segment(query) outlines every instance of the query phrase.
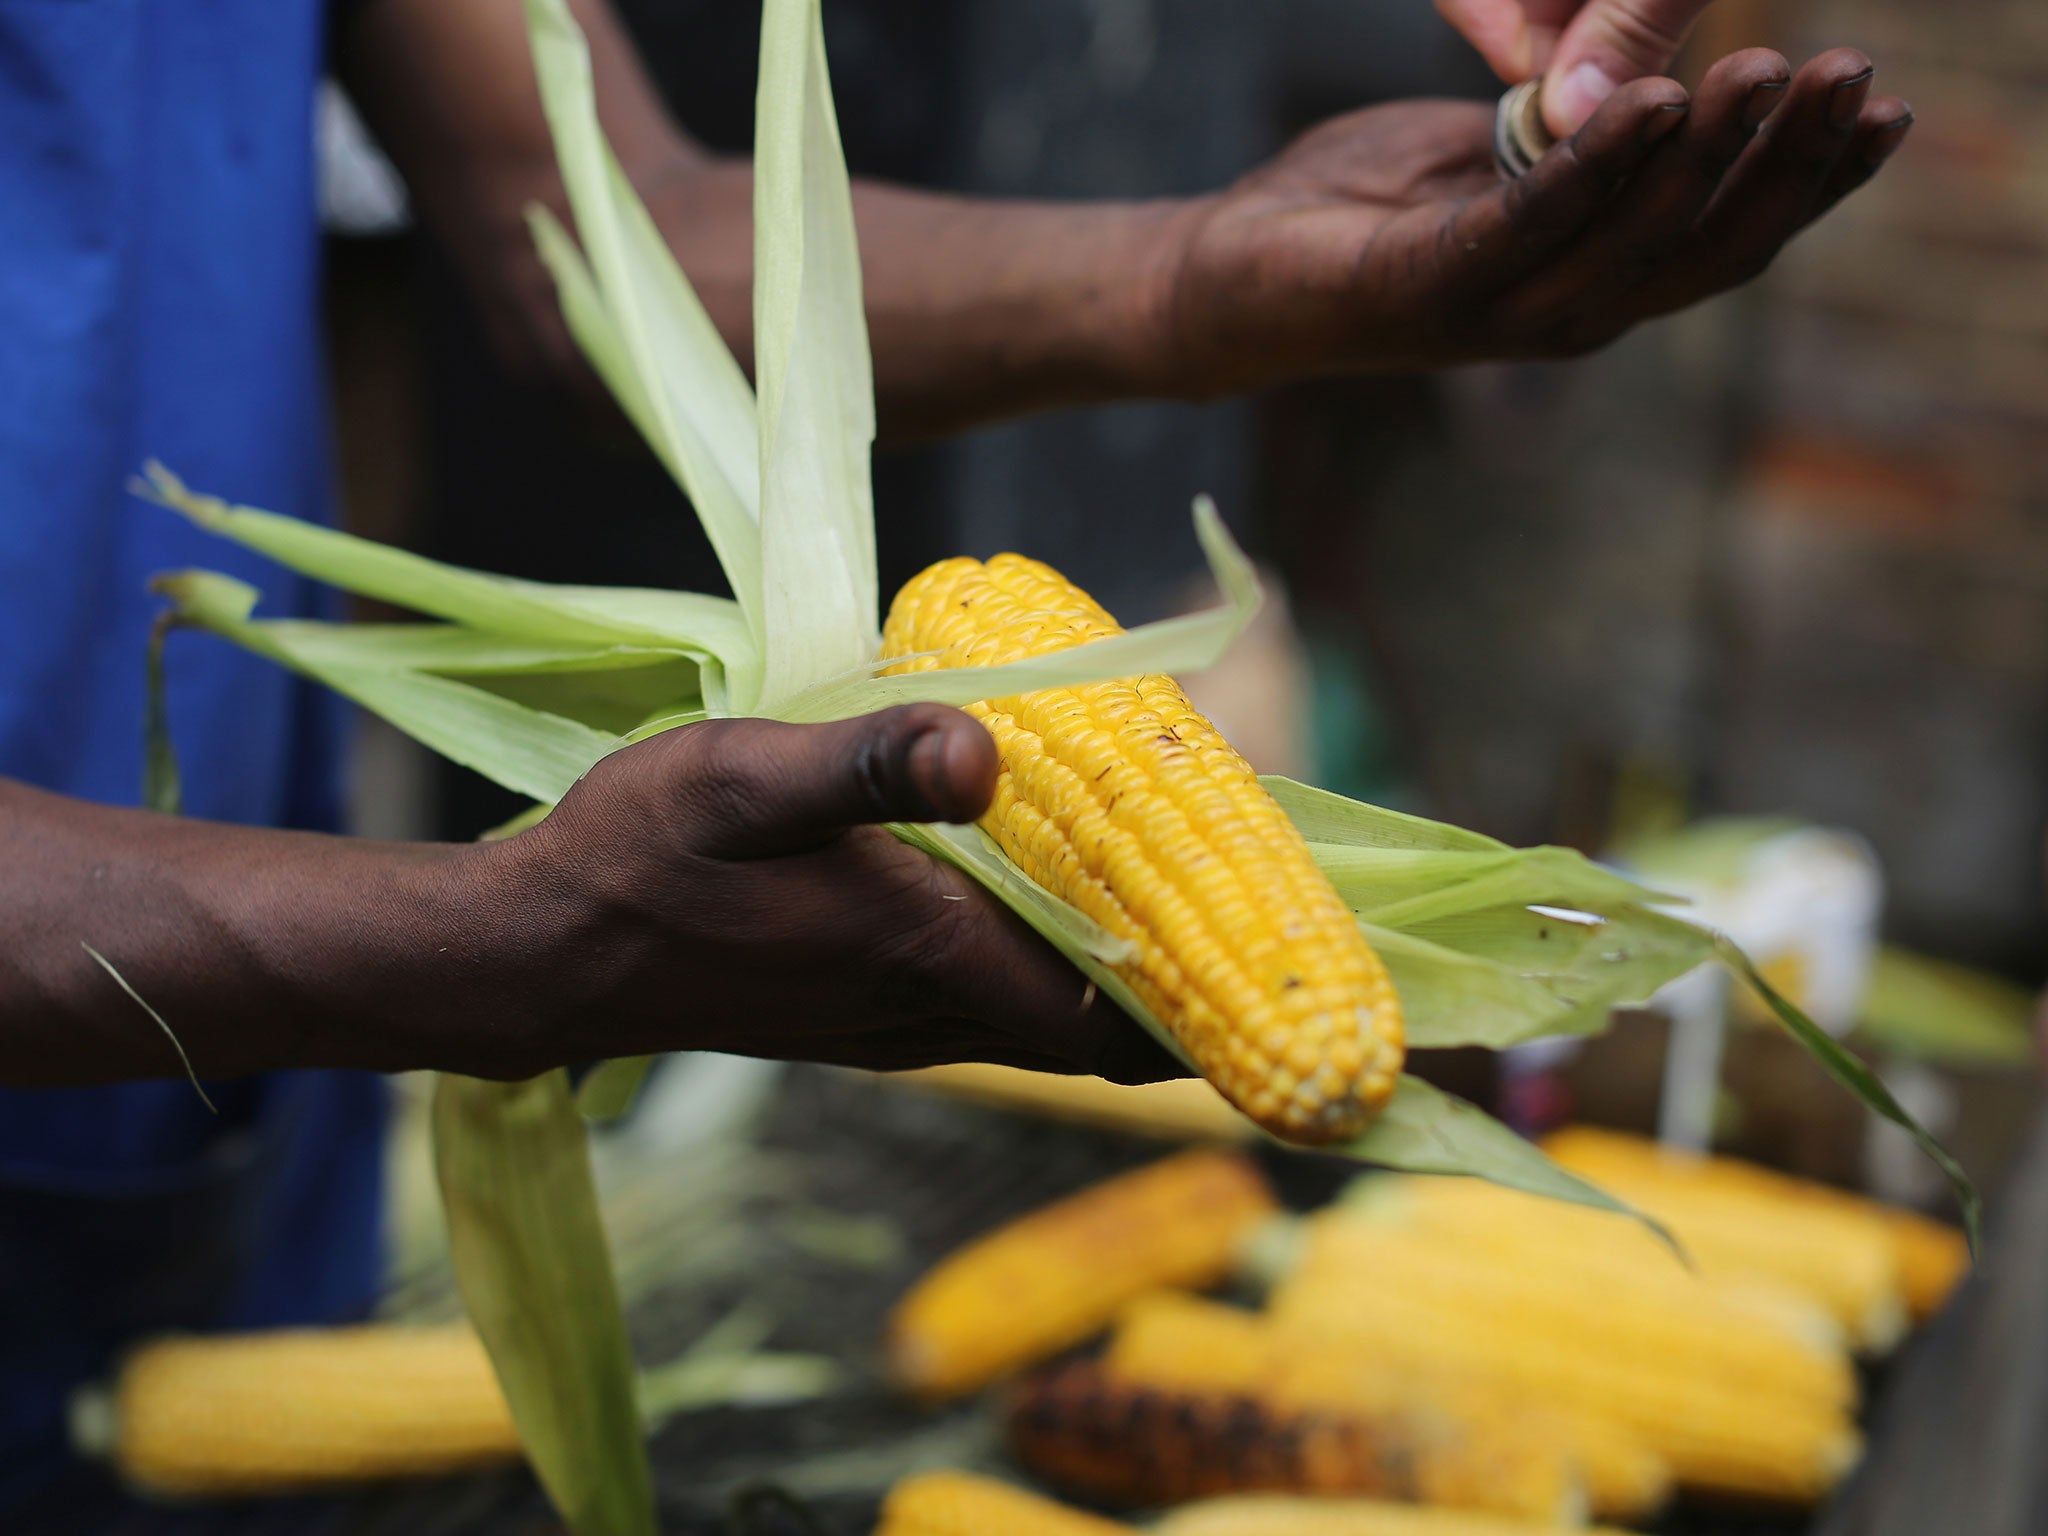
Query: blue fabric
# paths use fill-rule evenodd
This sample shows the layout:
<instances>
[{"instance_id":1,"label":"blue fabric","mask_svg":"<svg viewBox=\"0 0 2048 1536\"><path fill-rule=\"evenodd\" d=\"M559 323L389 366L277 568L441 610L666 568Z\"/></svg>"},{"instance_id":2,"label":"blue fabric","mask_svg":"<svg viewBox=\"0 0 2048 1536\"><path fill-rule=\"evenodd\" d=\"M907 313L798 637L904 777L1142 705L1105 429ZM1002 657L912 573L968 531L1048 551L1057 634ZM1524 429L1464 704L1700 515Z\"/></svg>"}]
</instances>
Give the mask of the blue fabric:
<instances>
[{"instance_id":1,"label":"blue fabric","mask_svg":"<svg viewBox=\"0 0 2048 1536\"><path fill-rule=\"evenodd\" d=\"M297 516L326 517L330 498L318 324L319 241L311 125L327 20L319 0L0 0L0 773L95 801L134 804L139 792L150 576L187 565L223 569L262 588L268 613L311 613L317 600L304 583L124 493L125 478L154 456L200 488ZM50 1093L0 1092L0 1509L61 1463L63 1395L139 1331L321 1320L361 1312L377 1277L383 1087L371 1077L295 1075L216 1087L217 1120L180 1081ZM336 818L335 708L273 666L205 636L184 634L170 645L167 694L191 815L240 822L331 828Z\"/></svg>"}]
</instances>

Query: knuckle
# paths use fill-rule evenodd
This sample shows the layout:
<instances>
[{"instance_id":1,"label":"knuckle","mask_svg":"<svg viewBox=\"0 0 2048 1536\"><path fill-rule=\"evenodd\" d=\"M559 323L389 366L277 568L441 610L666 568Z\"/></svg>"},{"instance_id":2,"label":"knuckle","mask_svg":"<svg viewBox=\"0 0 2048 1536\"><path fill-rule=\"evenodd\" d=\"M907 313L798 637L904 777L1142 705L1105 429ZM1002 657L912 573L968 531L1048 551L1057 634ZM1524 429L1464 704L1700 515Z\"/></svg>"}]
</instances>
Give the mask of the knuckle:
<instances>
[{"instance_id":1,"label":"knuckle","mask_svg":"<svg viewBox=\"0 0 2048 1536\"><path fill-rule=\"evenodd\" d=\"M670 798L688 812L695 813L714 826L736 819L757 809L763 797L761 736L764 722L738 719L700 722L654 738L665 746L663 767Z\"/></svg>"},{"instance_id":2,"label":"knuckle","mask_svg":"<svg viewBox=\"0 0 2048 1536\"><path fill-rule=\"evenodd\" d=\"M1611 39L1630 59L1653 68L1662 68L1680 48L1690 30L1691 16L1689 7L1666 0L1622 0L1607 10L1605 21Z\"/></svg>"}]
</instances>

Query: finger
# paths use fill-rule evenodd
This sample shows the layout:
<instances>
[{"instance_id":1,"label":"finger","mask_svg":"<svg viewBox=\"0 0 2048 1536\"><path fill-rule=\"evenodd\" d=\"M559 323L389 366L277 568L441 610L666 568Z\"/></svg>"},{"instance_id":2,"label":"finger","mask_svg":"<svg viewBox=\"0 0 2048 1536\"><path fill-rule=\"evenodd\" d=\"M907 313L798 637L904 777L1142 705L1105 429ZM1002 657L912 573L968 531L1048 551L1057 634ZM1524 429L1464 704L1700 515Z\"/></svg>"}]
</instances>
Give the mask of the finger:
<instances>
[{"instance_id":1,"label":"finger","mask_svg":"<svg viewBox=\"0 0 2048 1536\"><path fill-rule=\"evenodd\" d=\"M1438 11L1482 56L1503 79L1512 83L1529 78L1537 66L1525 10L1519 0L1436 0Z\"/></svg>"},{"instance_id":2,"label":"finger","mask_svg":"<svg viewBox=\"0 0 2048 1536\"><path fill-rule=\"evenodd\" d=\"M986 1034L1007 1039L1012 1046L1067 1062L1067 1070L1094 1074L1125 1084L1189 1075L1186 1068L1142 1029L1111 998L1009 910L977 890L966 901L948 905L945 922L927 930L924 949L909 958L915 992L932 1013L977 1020Z\"/></svg>"},{"instance_id":3,"label":"finger","mask_svg":"<svg viewBox=\"0 0 2048 1536\"><path fill-rule=\"evenodd\" d=\"M1788 100L1727 177L1698 222L1694 253L1685 263L1638 297L1639 312L1659 312L1750 280L1762 272L1786 242L1816 215L1858 132L1873 73L1868 57L1853 49L1838 49L1809 62L1793 80Z\"/></svg>"},{"instance_id":4,"label":"finger","mask_svg":"<svg viewBox=\"0 0 2048 1536\"><path fill-rule=\"evenodd\" d=\"M919 995L932 1013L976 1019L988 1030L1025 1047L1070 1063L1073 1070L1094 1072L1113 1048L1118 1052L1111 1065L1124 1064L1123 1047L1114 1043L1120 1032L1138 1028L1125 1013L1046 940L985 892L973 891L968 901L949 904L942 921L927 932L923 951L910 956Z\"/></svg>"},{"instance_id":5,"label":"finger","mask_svg":"<svg viewBox=\"0 0 2048 1536\"><path fill-rule=\"evenodd\" d=\"M1886 96L1867 99L1861 113L1854 139L1839 161L1814 206L1809 210L1808 223L1815 221L1850 194L1871 180L1903 145L1915 121L1911 106L1900 97Z\"/></svg>"},{"instance_id":6,"label":"finger","mask_svg":"<svg viewBox=\"0 0 2048 1536\"><path fill-rule=\"evenodd\" d=\"M1547 152L1523 177L1475 197L1444 225L1445 258L1461 285L1480 293L1504 287L1540 267L1576 239L1613 194L1640 168L1657 146L1683 123L1690 106L1684 89L1670 79L1637 81L1612 98L1577 135Z\"/></svg>"},{"instance_id":7,"label":"finger","mask_svg":"<svg viewBox=\"0 0 2048 1536\"><path fill-rule=\"evenodd\" d=\"M700 848L712 857L747 859L772 857L818 847L851 827L882 822L972 821L986 809L993 795L999 762L992 738L973 717L942 705L914 704L824 725L794 725L762 720L731 720L690 727L655 740L675 742L679 791L695 808L706 831Z\"/></svg>"},{"instance_id":8,"label":"finger","mask_svg":"<svg viewBox=\"0 0 2048 1536\"><path fill-rule=\"evenodd\" d=\"M1587 0L1525 0L1525 10L1531 42L1532 66L1525 78L1547 70L1564 31L1584 6Z\"/></svg>"},{"instance_id":9,"label":"finger","mask_svg":"<svg viewBox=\"0 0 2048 1536\"><path fill-rule=\"evenodd\" d=\"M1552 132L1561 137L1577 130L1608 97L1632 79L1663 74L1675 59L1694 23L1711 0L1589 0L1561 34L1545 74L1544 116Z\"/></svg>"},{"instance_id":10,"label":"finger","mask_svg":"<svg viewBox=\"0 0 2048 1536\"><path fill-rule=\"evenodd\" d=\"M807 1050L806 1056L875 1071L900 1071L963 1063L984 1063L1061 1076L1095 1075L1127 1086L1190 1076L1187 1068L1136 1025L1126 1021L1112 1032L1112 1042L1101 1056L1088 1062L1050 1055L995 1034L969 1020L947 1020L831 1039Z\"/></svg>"},{"instance_id":11,"label":"finger","mask_svg":"<svg viewBox=\"0 0 2048 1536\"><path fill-rule=\"evenodd\" d=\"M833 1037L806 1047L805 1058L877 1072L896 1072L967 1063L984 1063L1056 1075L1074 1075L1079 1069L1070 1061L1029 1049L965 1020L939 1020L928 1023Z\"/></svg>"},{"instance_id":12,"label":"finger","mask_svg":"<svg viewBox=\"0 0 2048 1536\"><path fill-rule=\"evenodd\" d=\"M1101 1050L1092 1067L1095 1075L1119 1084L1134 1085L1190 1077L1196 1075L1185 1063L1159 1043L1148 1031L1133 1023L1121 1023L1105 1030Z\"/></svg>"},{"instance_id":13,"label":"finger","mask_svg":"<svg viewBox=\"0 0 2048 1536\"><path fill-rule=\"evenodd\" d=\"M1620 196L1611 200L1579 241L1547 271L1536 276L1515 299L1518 329L1543 335L1549 316L1580 316L1592 327L1621 325L1624 318L1622 296L1659 273L1689 241L1700 214L1764 121L1784 100L1791 77L1790 66L1776 53L1758 48L1717 62L1699 88L1686 122L1662 143Z\"/></svg>"}]
</instances>

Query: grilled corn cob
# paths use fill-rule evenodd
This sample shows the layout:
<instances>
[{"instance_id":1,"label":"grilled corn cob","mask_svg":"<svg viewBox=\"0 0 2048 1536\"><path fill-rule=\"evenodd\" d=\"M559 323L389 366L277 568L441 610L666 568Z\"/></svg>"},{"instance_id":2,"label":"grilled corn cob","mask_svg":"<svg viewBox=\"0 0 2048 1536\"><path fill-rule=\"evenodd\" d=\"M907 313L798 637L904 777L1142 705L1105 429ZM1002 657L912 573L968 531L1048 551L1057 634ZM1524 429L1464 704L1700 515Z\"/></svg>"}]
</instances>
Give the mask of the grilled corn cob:
<instances>
[{"instance_id":1,"label":"grilled corn cob","mask_svg":"<svg viewBox=\"0 0 2048 1536\"><path fill-rule=\"evenodd\" d=\"M1569 1462L1556 1446L1503 1420L1485 1434L1472 1424L1414 1408L1373 1414L1323 1411L1284 1413L1253 1395L1164 1391L1130 1383L1093 1361L1079 1361L1027 1379L1011 1394L1006 1419L1012 1452L1029 1472L1064 1492L1132 1507L1167 1505L1221 1493L1266 1490L1310 1494L1360 1494L1512 1513L1555 1524L1575 1520L1586 1506Z\"/></svg>"},{"instance_id":2,"label":"grilled corn cob","mask_svg":"<svg viewBox=\"0 0 2048 1536\"><path fill-rule=\"evenodd\" d=\"M887 1347L891 1372L900 1385L921 1396L939 1398L965 1393L1094 1335L1131 1299L1157 1288L1210 1286L1229 1275L1240 1243L1278 1209L1260 1173L1242 1153L1197 1148L1101 1183L1015 1221L941 1260L901 1301L891 1319Z\"/></svg>"},{"instance_id":3,"label":"grilled corn cob","mask_svg":"<svg viewBox=\"0 0 2048 1536\"><path fill-rule=\"evenodd\" d=\"M1464 1437L1481 1443L1526 1445L1534 1455L1548 1451L1565 1462L1582 1485L1591 1511L1604 1518L1632 1520L1652 1515L1668 1501L1672 1485L1670 1467L1637 1436L1608 1418L1502 1390L1488 1382L1440 1368L1421 1370L1328 1340L1283 1331L1262 1315L1184 1295L1162 1293L1136 1301L1120 1315L1103 1359L1107 1371L1125 1382L1168 1393L1250 1395L1277 1414L1317 1414L1455 1424ZM1439 1493L1434 1502L1473 1503ZM1482 1499L1476 1507L1501 1507Z\"/></svg>"},{"instance_id":4,"label":"grilled corn cob","mask_svg":"<svg viewBox=\"0 0 2048 1536\"><path fill-rule=\"evenodd\" d=\"M1472 1513L1361 1500L1259 1495L1216 1499L1174 1510L1151 1529L1153 1536L1545 1536L1555 1528L1522 1521ZM1623 1532L1590 1530L1580 1536L1627 1536Z\"/></svg>"},{"instance_id":5,"label":"grilled corn cob","mask_svg":"<svg viewBox=\"0 0 2048 1536\"><path fill-rule=\"evenodd\" d=\"M970 706L994 736L1002 760L995 798L981 825L1031 878L1134 947L1119 973L1226 1098L1275 1135L1308 1144L1354 1137L1391 1096L1404 1052L1399 1003L1384 967L1293 826L1245 763L1168 677L1142 676L1109 683L1049 690ZM1116 622L1081 590L1041 563L1001 554L988 562L954 558L925 570L898 593L884 629L884 656L903 659L895 671L1006 663L1120 633Z\"/></svg>"},{"instance_id":6,"label":"grilled corn cob","mask_svg":"<svg viewBox=\"0 0 2048 1536\"><path fill-rule=\"evenodd\" d=\"M1500 1306L1475 1308L1378 1280L1376 1273L1303 1266L1274 1291L1272 1309L1278 1328L1301 1335L1302 1346L1381 1361L1397 1369L1478 1380L1530 1404L1552 1404L1619 1423L1665 1460L1681 1487L1803 1505L1825 1496L1854 1463L1862 1445L1845 1409L1806 1399L1737 1388L1700 1377L1693 1361L1614 1349L1597 1330L1549 1331Z\"/></svg>"},{"instance_id":7,"label":"grilled corn cob","mask_svg":"<svg viewBox=\"0 0 2048 1536\"><path fill-rule=\"evenodd\" d=\"M123 1479L139 1490L182 1498L268 1493L361 1480L447 1473L520 1457L520 1442L483 1346L469 1328L367 1327L199 1338L171 1338L144 1345L128 1357L113 1388L104 1450Z\"/></svg>"},{"instance_id":8,"label":"grilled corn cob","mask_svg":"<svg viewBox=\"0 0 2048 1536\"><path fill-rule=\"evenodd\" d=\"M1654 1141L1589 1127L1575 1127L1552 1135L1547 1144L1553 1155L1591 1170L1624 1169L1660 1189L1668 1189L1674 1202L1690 1194L1792 1213L1826 1212L1829 1217L1870 1223L1890 1237L1908 1310L1915 1319L1923 1319L1939 1309L1969 1266L1968 1246L1961 1232L1941 1222L1809 1180L1795 1178L1736 1158L1691 1156L1669 1150Z\"/></svg>"},{"instance_id":9,"label":"grilled corn cob","mask_svg":"<svg viewBox=\"0 0 2048 1536\"><path fill-rule=\"evenodd\" d=\"M886 1498L874 1536L1138 1536L1134 1528L1077 1511L995 1480L959 1472L935 1472L913 1476L898 1483Z\"/></svg>"}]
</instances>

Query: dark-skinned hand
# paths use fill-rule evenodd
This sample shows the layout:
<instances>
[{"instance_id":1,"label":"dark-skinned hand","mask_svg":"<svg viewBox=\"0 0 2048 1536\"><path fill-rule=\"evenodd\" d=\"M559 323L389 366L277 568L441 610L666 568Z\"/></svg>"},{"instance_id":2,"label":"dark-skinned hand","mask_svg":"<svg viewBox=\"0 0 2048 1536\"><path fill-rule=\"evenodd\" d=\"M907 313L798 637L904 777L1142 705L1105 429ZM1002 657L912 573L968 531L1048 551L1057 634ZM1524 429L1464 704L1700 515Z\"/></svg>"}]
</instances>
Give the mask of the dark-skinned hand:
<instances>
[{"instance_id":1,"label":"dark-skinned hand","mask_svg":"<svg viewBox=\"0 0 2048 1536\"><path fill-rule=\"evenodd\" d=\"M1159 302L1175 373L1211 395L1249 390L1305 375L1356 370L1414 370L1487 358L1550 358L1586 353L1631 327L1755 278L1799 231L1868 179L1901 144L1913 119L1903 100L1871 94L1872 64L1852 48L1823 53L1794 74L1781 54L1756 48L1719 60L1692 94L1672 79L1639 78L1614 91L1575 135L1553 148L1519 181L1502 183L1492 162L1493 108L1453 101L1395 102L1328 122L1222 194L1186 205L1172 222Z\"/></svg>"},{"instance_id":2,"label":"dark-skinned hand","mask_svg":"<svg viewBox=\"0 0 2048 1536\"><path fill-rule=\"evenodd\" d=\"M895 821L971 821L987 808L998 775L995 743L971 716L940 706L915 704L836 724L799 726L752 719L708 722L661 735L603 760L544 822L492 851L540 907L539 932L587 934L562 984L573 985L594 1028L585 1045L590 1056L693 1047L889 1070L974 1060L1138 1082L1182 1073L1175 1061L1087 983L1066 960L963 874L898 841L879 824Z\"/></svg>"}]
</instances>

